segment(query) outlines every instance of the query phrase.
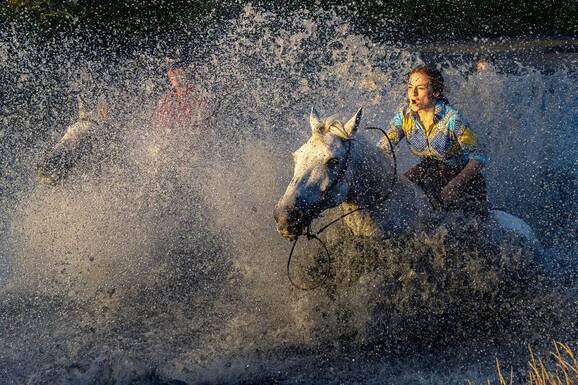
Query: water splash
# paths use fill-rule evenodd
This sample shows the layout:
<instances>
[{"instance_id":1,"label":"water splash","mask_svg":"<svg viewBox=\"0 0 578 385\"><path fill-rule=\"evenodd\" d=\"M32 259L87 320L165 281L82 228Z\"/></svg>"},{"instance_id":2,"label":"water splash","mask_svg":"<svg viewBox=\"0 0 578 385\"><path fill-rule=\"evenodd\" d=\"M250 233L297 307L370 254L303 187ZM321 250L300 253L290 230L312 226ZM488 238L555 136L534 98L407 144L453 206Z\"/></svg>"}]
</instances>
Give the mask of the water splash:
<instances>
[{"instance_id":1,"label":"water splash","mask_svg":"<svg viewBox=\"0 0 578 385\"><path fill-rule=\"evenodd\" d=\"M283 269L289 246L276 234L271 211L291 175L290 153L309 135L306 118L312 105L325 115L339 113L346 117L364 105L364 124L383 126L403 101L405 72L420 61L420 55L352 33L348 22L332 13L279 15L248 7L240 17L199 38L212 43L198 47L193 77L217 106L214 121L195 130L173 132L170 137L155 134L150 121L158 97L166 88L163 76L164 51L136 48L130 56L111 52L85 54L83 38L56 37L47 44L16 27L0 35L0 70L11 93L2 124L1 195L2 230L0 276L2 343L0 367L10 383L135 383L169 383L178 379L191 383L263 383L270 382L335 383L358 376L365 384L389 378L412 384L412 364L397 364L388 354L401 349L381 345L382 334L395 335L408 313L434 315L435 301L412 300L410 294L423 295L432 290L409 283L386 315L373 311L383 298L384 270L358 269L349 265L370 255L353 251L346 236L334 248L344 251L337 273L350 278L351 284L335 286L336 292L320 291L306 294L291 290ZM486 172L493 202L537 226L544 242L566 248L555 255L570 255L575 246L565 234L576 229L576 178L576 139L574 126L578 119L576 68L571 66L546 73L525 65L508 71L470 72L469 65L445 63L450 99L462 106L490 154L491 162ZM121 155L98 170L80 169L63 184L52 188L36 185L33 165L74 119L77 94L91 101L104 94L111 108L111 123L122 135L115 145ZM383 255L419 255L425 244L443 247L437 228L430 233L408 236L412 246L403 253L394 246L370 244ZM567 292L542 294L561 307L548 310L564 320L559 326L547 325L549 333L571 336L572 305L562 305ZM453 377L441 366L431 371L439 383L463 382L459 368ZM414 365L429 366L427 343L410 352L425 359ZM464 300L442 288L435 288L450 302ZM402 148L401 168L415 161ZM483 349L479 338L461 344ZM195 41L174 44L187 51ZM453 356L450 366L458 368L464 363ZM151 145L164 150L151 158Z\"/></svg>"}]
</instances>

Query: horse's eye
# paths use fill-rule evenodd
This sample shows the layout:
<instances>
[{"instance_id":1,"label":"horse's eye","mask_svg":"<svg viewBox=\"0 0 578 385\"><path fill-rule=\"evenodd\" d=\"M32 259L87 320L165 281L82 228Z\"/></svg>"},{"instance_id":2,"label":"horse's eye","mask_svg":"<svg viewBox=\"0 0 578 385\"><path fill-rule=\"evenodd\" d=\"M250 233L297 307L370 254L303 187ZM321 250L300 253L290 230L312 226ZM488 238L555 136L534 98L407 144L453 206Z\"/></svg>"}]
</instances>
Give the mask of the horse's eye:
<instances>
[{"instance_id":1,"label":"horse's eye","mask_svg":"<svg viewBox=\"0 0 578 385\"><path fill-rule=\"evenodd\" d=\"M333 167L339 164L339 160L335 158L332 158L330 159L326 162L328 166Z\"/></svg>"}]
</instances>

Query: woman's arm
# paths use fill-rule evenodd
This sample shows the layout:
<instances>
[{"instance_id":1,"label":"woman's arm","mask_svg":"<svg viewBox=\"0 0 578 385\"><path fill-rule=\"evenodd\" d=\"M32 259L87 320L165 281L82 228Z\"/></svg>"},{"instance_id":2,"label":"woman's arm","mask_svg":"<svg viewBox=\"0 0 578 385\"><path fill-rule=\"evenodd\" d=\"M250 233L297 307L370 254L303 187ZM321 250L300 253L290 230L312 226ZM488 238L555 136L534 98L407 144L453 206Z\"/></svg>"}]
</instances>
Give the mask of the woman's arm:
<instances>
[{"instance_id":1,"label":"woman's arm","mask_svg":"<svg viewBox=\"0 0 578 385\"><path fill-rule=\"evenodd\" d=\"M469 160L464 169L449 182L443 189L441 193L441 197L444 201L448 202L454 200L462 187L468 182L480 171L482 167L482 163L478 160Z\"/></svg>"},{"instance_id":2,"label":"woman's arm","mask_svg":"<svg viewBox=\"0 0 578 385\"><path fill-rule=\"evenodd\" d=\"M382 137L378 145L378 146L384 153L388 154L393 150L392 146L395 147L401 140L405 134L403 130L403 113L398 111L394 116L390 122L386 131L386 137Z\"/></svg>"},{"instance_id":3,"label":"woman's arm","mask_svg":"<svg viewBox=\"0 0 578 385\"><path fill-rule=\"evenodd\" d=\"M487 160L486 156L480 147L474 133L467 123L465 123L460 113L457 113L453 118L448 121L449 129L453 132L458 143L466 158L469 159L462 171L449 182L442 190L441 197L444 201L449 202L456 198L460 189L477 174L485 164Z\"/></svg>"}]
</instances>

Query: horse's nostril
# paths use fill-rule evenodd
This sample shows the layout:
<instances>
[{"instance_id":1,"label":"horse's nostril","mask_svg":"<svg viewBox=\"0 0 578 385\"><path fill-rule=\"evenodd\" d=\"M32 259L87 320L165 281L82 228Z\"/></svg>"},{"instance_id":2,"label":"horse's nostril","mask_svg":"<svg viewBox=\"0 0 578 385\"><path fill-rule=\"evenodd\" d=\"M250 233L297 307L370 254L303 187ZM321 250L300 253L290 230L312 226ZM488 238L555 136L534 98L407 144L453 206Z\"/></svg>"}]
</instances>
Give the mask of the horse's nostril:
<instances>
[{"instance_id":1,"label":"horse's nostril","mask_svg":"<svg viewBox=\"0 0 578 385\"><path fill-rule=\"evenodd\" d=\"M274 211L274 218L277 223L282 226L289 226L301 220L304 216L303 211L297 208L293 207L277 207Z\"/></svg>"},{"instance_id":2,"label":"horse's nostril","mask_svg":"<svg viewBox=\"0 0 578 385\"><path fill-rule=\"evenodd\" d=\"M303 214L302 210L301 210L297 208L294 208L289 211L288 212L288 218L289 222L293 223L298 221L303 218L304 214Z\"/></svg>"}]
</instances>

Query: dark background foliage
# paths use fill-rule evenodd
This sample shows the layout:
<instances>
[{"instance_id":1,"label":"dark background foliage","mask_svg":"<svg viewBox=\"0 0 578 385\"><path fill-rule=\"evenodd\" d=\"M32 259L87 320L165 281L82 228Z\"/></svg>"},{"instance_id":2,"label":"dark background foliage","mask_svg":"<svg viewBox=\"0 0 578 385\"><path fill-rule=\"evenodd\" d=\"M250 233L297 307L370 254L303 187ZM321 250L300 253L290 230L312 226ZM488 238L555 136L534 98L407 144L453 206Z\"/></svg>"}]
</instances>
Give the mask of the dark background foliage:
<instances>
[{"instance_id":1,"label":"dark background foliage","mask_svg":"<svg viewBox=\"0 0 578 385\"><path fill-rule=\"evenodd\" d=\"M249 4L282 13L300 10L334 9L340 14L351 20L357 29L376 38L395 39L402 42L426 42L434 40L461 40L477 37L513 37L578 36L578 0L523 0L519 1L501 0L380 0L358 1L331 0L327 1L309 0L234 1L198 0L128 0L113 1L92 0L7 0L0 8L0 19L4 21L18 21L36 25L51 33L83 27L102 32L108 42L130 39L136 41L169 32L176 33L183 24L205 28L214 27L221 21L235 17Z\"/></svg>"}]
</instances>

